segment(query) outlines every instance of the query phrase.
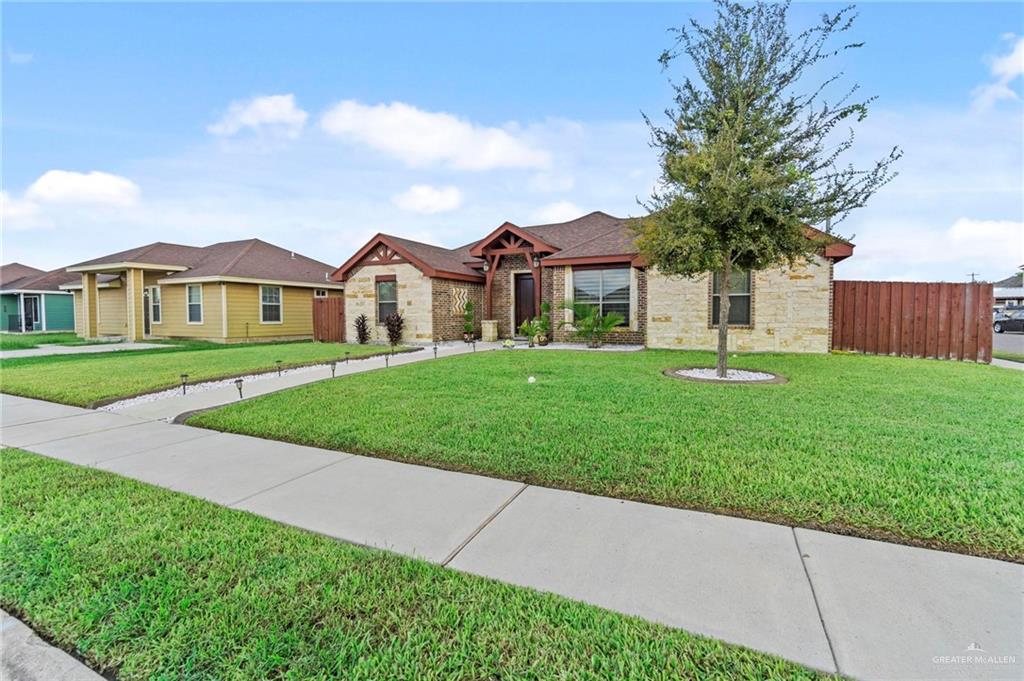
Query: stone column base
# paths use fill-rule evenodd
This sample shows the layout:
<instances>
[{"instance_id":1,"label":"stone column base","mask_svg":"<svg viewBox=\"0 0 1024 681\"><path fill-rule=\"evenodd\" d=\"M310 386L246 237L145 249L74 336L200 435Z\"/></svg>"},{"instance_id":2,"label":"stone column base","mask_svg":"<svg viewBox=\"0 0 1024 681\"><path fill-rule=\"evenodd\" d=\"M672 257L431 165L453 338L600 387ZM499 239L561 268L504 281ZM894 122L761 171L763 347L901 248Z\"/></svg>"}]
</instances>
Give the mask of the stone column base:
<instances>
[{"instance_id":1,"label":"stone column base","mask_svg":"<svg viewBox=\"0 0 1024 681\"><path fill-rule=\"evenodd\" d=\"M498 340L498 320L481 320L481 334L482 336L481 340L485 342L493 342Z\"/></svg>"}]
</instances>

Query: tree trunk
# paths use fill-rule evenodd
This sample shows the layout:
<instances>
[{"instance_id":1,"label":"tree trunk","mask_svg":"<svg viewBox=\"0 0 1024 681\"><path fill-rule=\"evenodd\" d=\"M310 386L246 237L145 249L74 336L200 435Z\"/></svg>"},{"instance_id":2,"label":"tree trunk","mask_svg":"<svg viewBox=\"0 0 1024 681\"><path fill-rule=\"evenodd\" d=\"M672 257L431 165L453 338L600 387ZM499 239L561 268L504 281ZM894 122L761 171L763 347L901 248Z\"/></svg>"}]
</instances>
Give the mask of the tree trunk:
<instances>
[{"instance_id":1,"label":"tree trunk","mask_svg":"<svg viewBox=\"0 0 1024 681\"><path fill-rule=\"evenodd\" d=\"M719 292L718 339L716 373L718 378L727 378L727 345L728 323L730 307L730 301L729 297L730 287L729 283L731 271L731 264L729 256L724 259L723 271L720 273Z\"/></svg>"}]
</instances>

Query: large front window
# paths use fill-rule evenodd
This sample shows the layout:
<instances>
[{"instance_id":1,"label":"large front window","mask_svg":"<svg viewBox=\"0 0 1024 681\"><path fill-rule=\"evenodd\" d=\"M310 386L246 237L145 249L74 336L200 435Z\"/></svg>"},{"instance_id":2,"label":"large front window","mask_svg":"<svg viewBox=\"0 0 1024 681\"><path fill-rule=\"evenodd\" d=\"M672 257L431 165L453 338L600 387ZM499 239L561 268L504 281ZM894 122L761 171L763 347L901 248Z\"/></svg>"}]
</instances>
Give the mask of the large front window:
<instances>
[{"instance_id":1,"label":"large front window","mask_svg":"<svg viewBox=\"0 0 1024 681\"><path fill-rule=\"evenodd\" d=\"M730 286L729 301L730 305L728 325L749 326L752 318L751 293L751 277L750 272L734 271L730 273ZM713 276L712 291L712 324L717 326L719 318L720 298L719 294L720 286L720 274L716 272Z\"/></svg>"},{"instance_id":2,"label":"large front window","mask_svg":"<svg viewBox=\"0 0 1024 681\"><path fill-rule=\"evenodd\" d=\"M398 308L397 289L397 282L393 280L376 281L377 316L376 318L377 324L383 324L384 319L391 313L397 312Z\"/></svg>"},{"instance_id":3,"label":"large front window","mask_svg":"<svg viewBox=\"0 0 1024 681\"><path fill-rule=\"evenodd\" d=\"M617 268L615 269L577 269L573 271L573 298L575 302L593 305L598 308L600 315L606 315L612 312L622 315L623 319L622 325L628 325L630 317L630 268Z\"/></svg>"},{"instance_id":4,"label":"large front window","mask_svg":"<svg viewBox=\"0 0 1024 681\"><path fill-rule=\"evenodd\" d=\"M260 319L261 323L280 323L282 320L282 289L278 286L261 286L261 310Z\"/></svg>"},{"instance_id":5,"label":"large front window","mask_svg":"<svg viewBox=\"0 0 1024 681\"><path fill-rule=\"evenodd\" d=\"M199 324L203 323L203 305L202 284L198 285L187 285L187 322L191 324Z\"/></svg>"}]
</instances>

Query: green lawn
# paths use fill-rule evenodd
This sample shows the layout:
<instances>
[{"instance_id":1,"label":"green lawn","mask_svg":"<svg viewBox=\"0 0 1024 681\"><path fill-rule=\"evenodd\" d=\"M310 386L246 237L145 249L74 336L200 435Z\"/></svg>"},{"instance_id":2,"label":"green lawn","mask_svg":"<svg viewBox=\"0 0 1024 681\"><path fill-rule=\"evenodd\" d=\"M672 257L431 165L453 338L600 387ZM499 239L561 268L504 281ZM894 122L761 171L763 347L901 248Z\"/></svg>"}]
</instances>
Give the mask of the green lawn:
<instances>
[{"instance_id":1,"label":"green lawn","mask_svg":"<svg viewBox=\"0 0 1024 681\"><path fill-rule=\"evenodd\" d=\"M57 643L80 654L96 668L115 672L119 679L418 679L815 679L815 673L773 657L549 595L441 568L424 562L348 544L106 473L10 449L0 453L2 467L0 520L0 604Z\"/></svg>"},{"instance_id":2,"label":"green lawn","mask_svg":"<svg viewBox=\"0 0 1024 681\"><path fill-rule=\"evenodd\" d=\"M1024 353L1018 353L1006 351L993 351L991 355L995 358L1011 361L1024 363Z\"/></svg>"},{"instance_id":3,"label":"green lawn","mask_svg":"<svg viewBox=\"0 0 1024 681\"><path fill-rule=\"evenodd\" d=\"M72 332L34 333L6 333L0 333L0 350L15 350L35 348L42 344L62 344L83 345L88 343Z\"/></svg>"},{"instance_id":4,"label":"green lawn","mask_svg":"<svg viewBox=\"0 0 1024 681\"><path fill-rule=\"evenodd\" d=\"M120 397L126 397L180 385L180 374L188 373L190 383L276 369L276 360L281 360L284 368L342 358L348 352L353 359L386 352L385 346L301 342L210 347L209 343L184 342L179 346L165 349L13 359L5 360L0 375L0 392L83 406Z\"/></svg>"},{"instance_id":5,"label":"green lawn","mask_svg":"<svg viewBox=\"0 0 1024 681\"><path fill-rule=\"evenodd\" d=\"M192 417L192 424L597 494L745 516L991 556L1024 559L1024 452L1022 448L1024 374L976 364L854 355L748 355L732 360L734 366L769 370L789 377L785 385L720 385L676 380L662 375L663 368L713 364L713 354L693 352L590 353L558 351L496 351L456 357L341 378L243 402Z\"/></svg>"}]
</instances>

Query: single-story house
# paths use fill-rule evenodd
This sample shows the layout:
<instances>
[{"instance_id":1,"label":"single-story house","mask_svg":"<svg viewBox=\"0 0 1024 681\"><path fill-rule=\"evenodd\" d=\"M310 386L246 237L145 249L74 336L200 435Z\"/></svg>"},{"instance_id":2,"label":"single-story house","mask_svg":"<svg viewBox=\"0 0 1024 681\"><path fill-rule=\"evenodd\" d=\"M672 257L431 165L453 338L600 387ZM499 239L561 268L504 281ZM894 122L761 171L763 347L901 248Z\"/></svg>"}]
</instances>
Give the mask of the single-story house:
<instances>
[{"instance_id":1,"label":"single-story house","mask_svg":"<svg viewBox=\"0 0 1024 681\"><path fill-rule=\"evenodd\" d=\"M70 331L74 329L74 307L72 295L68 292L60 290L59 286L75 276L61 269L48 272L18 263L11 263L0 267L0 330L11 332L56 331Z\"/></svg>"},{"instance_id":2,"label":"single-story house","mask_svg":"<svg viewBox=\"0 0 1024 681\"><path fill-rule=\"evenodd\" d=\"M522 322L538 315L543 301L551 305L554 341L569 340L572 328L559 328L559 321L571 322L570 312L562 308L566 300L592 303L604 313L616 311L626 320L605 341L661 348L713 349L717 342L717 297L712 273L693 278L667 277L645 263L635 246L629 219L596 212L567 222L524 227L506 222L479 240L452 250L385 234L375 235L331 276L345 285L346 337L353 337L355 317L364 313L372 325L379 325L386 314L397 309L406 319L407 339L417 342L461 339L466 301L474 302L476 333L480 333L480 320L496 320L499 338L513 337ZM729 345L737 351L827 352L830 347L833 264L853 254L853 245L809 229L809 235L824 239L819 253L794 268L785 267L754 273L737 273L731 298Z\"/></svg>"},{"instance_id":3,"label":"single-story house","mask_svg":"<svg viewBox=\"0 0 1024 681\"><path fill-rule=\"evenodd\" d=\"M1007 278L993 283L993 291L994 305L1001 308L1008 306L1020 306L1024 305L1024 272L1020 272Z\"/></svg>"},{"instance_id":4,"label":"single-story house","mask_svg":"<svg viewBox=\"0 0 1024 681\"><path fill-rule=\"evenodd\" d=\"M228 343L234 342L306 339L313 337L313 298L342 296L343 286L329 278L334 267L257 239L216 243L202 247L157 242L72 265L66 269L79 279L60 288L73 292L75 303L75 331L84 337L115 336L137 341L146 338L186 338Z\"/></svg>"}]
</instances>

